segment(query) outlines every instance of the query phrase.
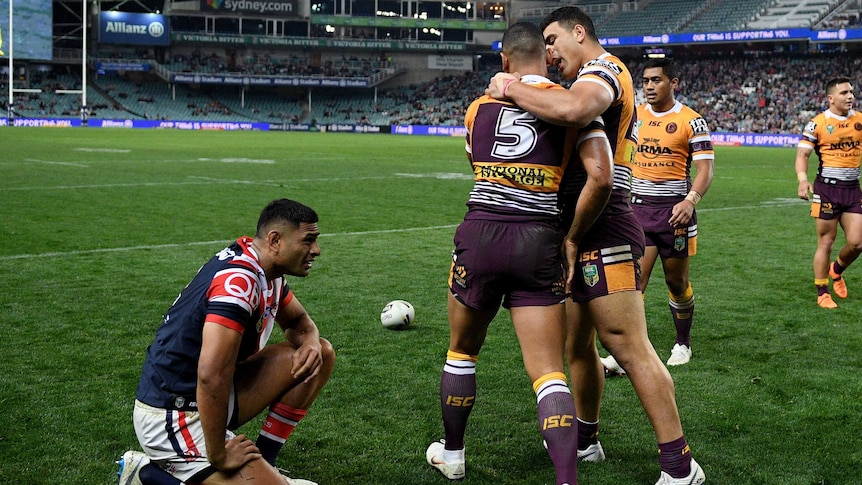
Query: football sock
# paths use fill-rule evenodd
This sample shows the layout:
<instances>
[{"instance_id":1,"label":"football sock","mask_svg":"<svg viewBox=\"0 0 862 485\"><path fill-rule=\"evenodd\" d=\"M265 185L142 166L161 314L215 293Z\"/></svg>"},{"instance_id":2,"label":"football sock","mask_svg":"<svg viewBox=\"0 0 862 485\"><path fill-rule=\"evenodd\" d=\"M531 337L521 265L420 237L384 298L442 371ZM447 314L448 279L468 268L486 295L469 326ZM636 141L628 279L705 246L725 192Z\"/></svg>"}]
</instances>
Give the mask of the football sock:
<instances>
[{"instance_id":1,"label":"football sock","mask_svg":"<svg viewBox=\"0 0 862 485\"><path fill-rule=\"evenodd\" d=\"M831 269L834 274L838 275L838 277L832 279L836 280L840 280L842 275L846 268L841 262L840 258L837 258L831 265Z\"/></svg>"},{"instance_id":2,"label":"football sock","mask_svg":"<svg viewBox=\"0 0 862 485\"><path fill-rule=\"evenodd\" d=\"M691 471L690 462L691 464L691 457L690 448L684 436L675 440L664 444L659 444L660 462L661 470L667 473L672 477L677 478L682 478L687 476Z\"/></svg>"},{"instance_id":3,"label":"football sock","mask_svg":"<svg viewBox=\"0 0 862 485\"><path fill-rule=\"evenodd\" d=\"M537 396L538 423L556 471L557 484L568 484L573 485L577 483L577 424L574 402L567 384L565 374L558 372L552 372L541 377L532 384Z\"/></svg>"},{"instance_id":4,"label":"football sock","mask_svg":"<svg viewBox=\"0 0 862 485\"><path fill-rule=\"evenodd\" d=\"M286 405L282 403L276 403L271 407L257 440L256 444L265 460L274 466L278 455L285 442L298 424L307 415L307 410L297 409Z\"/></svg>"},{"instance_id":5,"label":"football sock","mask_svg":"<svg viewBox=\"0 0 862 485\"><path fill-rule=\"evenodd\" d=\"M577 421L578 443L578 449L583 450L598 442L599 426L599 421L591 422L587 422L578 418Z\"/></svg>"},{"instance_id":6,"label":"football sock","mask_svg":"<svg viewBox=\"0 0 862 485\"><path fill-rule=\"evenodd\" d=\"M814 283L816 287L818 296L828 293L828 279L814 279Z\"/></svg>"},{"instance_id":7,"label":"football sock","mask_svg":"<svg viewBox=\"0 0 862 485\"><path fill-rule=\"evenodd\" d=\"M695 303L695 299L690 282L687 288L681 295L675 295L669 292L669 305L676 330L676 343L690 347L690 339Z\"/></svg>"},{"instance_id":8,"label":"football sock","mask_svg":"<svg viewBox=\"0 0 862 485\"><path fill-rule=\"evenodd\" d=\"M149 463L140 469L138 476L142 485L181 485L182 482L166 471L162 469L153 463Z\"/></svg>"},{"instance_id":9,"label":"football sock","mask_svg":"<svg viewBox=\"0 0 862 485\"><path fill-rule=\"evenodd\" d=\"M447 354L447 358L442 374L440 388L440 395L445 436L445 450L459 450L464 448L464 436L468 419L474 405L476 394L476 363L479 357L454 352L450 350Z\"/></svg>"}]
</instances>

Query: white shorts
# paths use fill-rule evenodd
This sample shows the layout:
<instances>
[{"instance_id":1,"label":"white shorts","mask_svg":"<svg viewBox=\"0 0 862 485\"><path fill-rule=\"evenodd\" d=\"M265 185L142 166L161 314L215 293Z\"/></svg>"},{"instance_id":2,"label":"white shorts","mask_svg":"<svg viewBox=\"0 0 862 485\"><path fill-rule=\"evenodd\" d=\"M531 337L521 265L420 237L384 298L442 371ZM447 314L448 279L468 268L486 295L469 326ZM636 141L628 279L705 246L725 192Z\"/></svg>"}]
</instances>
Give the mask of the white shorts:
<instances>
[{"instance_id":1,"label":"white shorts","mask_svg":"<svg viewBox=\"0 0 862 485\"><path fill-rule=\"evenodd\" d=\"M153 407L136 400L133 415L134 428L139 442L150 461L185 483L197 474L211 470L198 479L205 478L217 470L208 462L204 435L199 412L171 410ZM231 393L229 417L235 412L233 394ZM231 440L235 435L230 430L226 430L225 440Z\"/></svg>"}]
</instances>

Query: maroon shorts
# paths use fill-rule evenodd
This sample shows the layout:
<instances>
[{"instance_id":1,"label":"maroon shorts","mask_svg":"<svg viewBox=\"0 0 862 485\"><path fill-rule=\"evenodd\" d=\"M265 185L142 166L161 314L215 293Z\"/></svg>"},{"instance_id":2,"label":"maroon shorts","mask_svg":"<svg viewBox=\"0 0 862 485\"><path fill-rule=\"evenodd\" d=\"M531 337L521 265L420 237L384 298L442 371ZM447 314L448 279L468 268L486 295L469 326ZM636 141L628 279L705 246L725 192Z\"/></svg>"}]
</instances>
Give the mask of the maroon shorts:
<instances>
[{"instance_id":1,"label":"maroon shorts","mask_svg":"<svg viewBox=\"0 0 862 485\"><path fill-rule=\"evenodd\" d=\"M817 177L814 184L810 215L815 218L826 220L832 220L838 218L844 213L862 213L862 189L857 181L851 182L839 181L827 184Z\"/></svg>"},{"instance_id":2,"label":"maroon shorts","mask_svg":"<svg viewBox=\"0 0 862 485\"><path fill-rule=\"evenodd\" d=\"M686 226L673 227L668 221L672 215L673 206L683 199L675 200L671 203L653 204L640 197L633 197L632 207L636 217L643 227L646 246L656 246L661 257L672 258L685 258L696 254L697 242L697 214L693 213L692 218Z\"/></svg>"},{"instance_id":3,"label":"maroon shorts","mask_svg":"<svg viewBox=\"0 0 862 485\"><path fill-rule=\"evenodd\" d=\"M503 307L548 306L565 301L565 283L561 255L562 234L555 223L547 222L506 222L483 220L464 220L456 230L454 240L455 246L449 280L449 287L455 297L468 307L480 310L499 308L502 302Z\"/></svg>"},{"instance_id":4,"label":"maroon shorts","mask_svg":"<svg viewBox=\"0 0 862 485\"><path fill-rule=\"evenodd\" d=\"M641 290L640 277L640 260L644 252L644 235L642 227L632 212L628 211L622 214L600 217L584 237L578 248L579 254L572 289L572 300L578 302L583 302L617 292Z\"/></svg>"}]
</instances>

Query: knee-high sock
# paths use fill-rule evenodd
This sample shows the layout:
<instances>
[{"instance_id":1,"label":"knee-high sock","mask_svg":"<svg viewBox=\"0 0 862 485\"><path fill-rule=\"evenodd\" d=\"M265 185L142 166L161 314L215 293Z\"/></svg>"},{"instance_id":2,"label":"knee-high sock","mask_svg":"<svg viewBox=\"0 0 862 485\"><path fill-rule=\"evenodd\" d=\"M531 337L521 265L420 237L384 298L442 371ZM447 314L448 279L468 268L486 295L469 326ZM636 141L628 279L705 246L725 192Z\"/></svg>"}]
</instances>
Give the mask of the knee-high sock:
<instances>
[{"instance_id":1,"label":"knee-high sock","mask_svg":"<svg viewBox=\"0 0 862 485\"><path fill-rule=\"evenodd\" d=\"M538 424L548 447L548 451L554 465L558 485L564 484L573 485L577 484L577 422L574 402L567 384L565 374L558 372L552 372L541 377L532 384L537 396Z\"/></svg>"},{"instance_id":2,"label":"knee-high sock","mask_svg":"<svg viewBox=\"0 0 862 485\"><path fill-rule=\"evenodd\" d=\"M446 361L441 378L440 395L445 436L445 450L459 450L464 448L464 437L468 419L474 405L476 394L476 363L479 356L472 356L451 351L448 351Z\"/></svg>"},{"instance_id":3,"label":"knee-high sock","mask_svg":"<svg viewBox=\"0 0 862 485\"><path fill-rule=\"evenodd\" d=\"M142 485L181 485L182 482L166 471L162 469L153 463L149 463L140 469L138 477Z\"/></svg>"},{"instance_id":4,"label":"knee-high sock","mask_svg":"<svg viewBox=\"0 0 862 485\"><path fill-rule=\"evenodd\" d=\"M675 295L669 292L669 305L673 318L676 330L676 343L690 347L690 342L691 330L693 322L693 316L695 305L695 298L690 282L687 288L681 295Z\"/></svg>"},{"instance_id":5,"label":"knee-high sock","mask_svg":"<svg viewBox=\"0 0 862 485\"><path fill-rule=\"evenodd\" d=\"M264 459L272 465L275 466L276 459L283 445L298 424L307 415L307 410L297 409L281 403L277 403L272 405L256 442L257 447L259 448Z\"/></svg>"}]
</instances>

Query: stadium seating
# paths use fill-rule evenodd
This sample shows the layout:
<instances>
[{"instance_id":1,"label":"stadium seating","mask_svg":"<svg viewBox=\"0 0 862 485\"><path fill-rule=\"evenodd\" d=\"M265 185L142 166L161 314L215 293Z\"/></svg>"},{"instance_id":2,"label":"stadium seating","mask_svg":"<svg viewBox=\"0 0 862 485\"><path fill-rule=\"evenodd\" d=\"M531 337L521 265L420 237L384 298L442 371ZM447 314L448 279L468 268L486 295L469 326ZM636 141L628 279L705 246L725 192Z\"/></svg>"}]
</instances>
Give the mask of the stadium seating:
<instances>
[{"instance_id":1,"label":"stadium seating","mask_svg":"<svg viewBox=\"0 0 862 485\"><path fill-rule=\"evenodd\" d=\"M755 20L747 24L748 29L771 29L778 28L811 27L840 2L833 0L778 0Z\"/></svg>"},{"instance_id":2,"label":"stadium seating","mask_svg":"<svg viewBox=\"0 0 862 485\"><path fill-rule=\"evenodd\" d=\"M774 0L726 0L719 2L714 2L680 29L681 32L709 32L742 30L761 11Z\"/></svg>"}]
</instances>

